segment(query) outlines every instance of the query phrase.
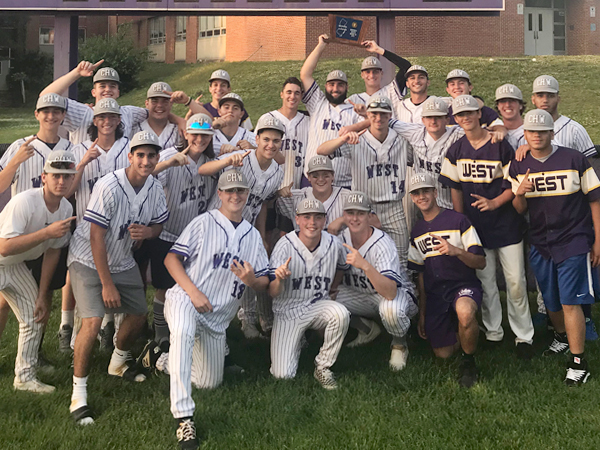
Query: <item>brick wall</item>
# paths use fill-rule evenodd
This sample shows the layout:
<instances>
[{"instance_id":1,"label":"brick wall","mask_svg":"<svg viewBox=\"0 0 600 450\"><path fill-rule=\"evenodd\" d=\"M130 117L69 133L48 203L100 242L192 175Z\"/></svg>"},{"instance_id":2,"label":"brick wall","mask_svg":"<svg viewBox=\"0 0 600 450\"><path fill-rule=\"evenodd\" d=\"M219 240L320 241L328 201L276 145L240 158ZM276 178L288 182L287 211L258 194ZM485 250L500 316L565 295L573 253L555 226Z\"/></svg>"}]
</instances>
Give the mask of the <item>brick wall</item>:
<instances>
[{"instance_id":1,"label":"brick wall","mask_svg":"<svg viewBox=\"0 0 600 450\"><path fill-rule=\"evenodd\" d=\"M193 63L197 62L197 57L198 37L199 33L198 26L199 19L198 16L189 16L187 20L186 37L186 56L185 63Z\"/></svg>"},{"instance_id":2,"label":"brick wall","mask_svg":"<svg viewBox=\"0 0 600 450\"><path fill-rule=\"evenodd\" d=\"M306 18L299 16L284 16L280 17L262 16L243 17L239 16L226 16L226 27L226 61L242 61L247 59L251 61L294 60L301 60L305 58Z\"/></svg>"},{"instance_id":3,"label":"brick wall","mask_svg":"<svg viewBox=\"0 0 600 450\"><path fill-rule=\"evenodd\" d=\"M567 54L596 54L600 53L600 0L573 0L567 2L566 18L567 30ZM590 7L596 7L596 18L590 18ZM596 25L596 31L591 31L591 23Z\"/></svg>"}]
</instances>

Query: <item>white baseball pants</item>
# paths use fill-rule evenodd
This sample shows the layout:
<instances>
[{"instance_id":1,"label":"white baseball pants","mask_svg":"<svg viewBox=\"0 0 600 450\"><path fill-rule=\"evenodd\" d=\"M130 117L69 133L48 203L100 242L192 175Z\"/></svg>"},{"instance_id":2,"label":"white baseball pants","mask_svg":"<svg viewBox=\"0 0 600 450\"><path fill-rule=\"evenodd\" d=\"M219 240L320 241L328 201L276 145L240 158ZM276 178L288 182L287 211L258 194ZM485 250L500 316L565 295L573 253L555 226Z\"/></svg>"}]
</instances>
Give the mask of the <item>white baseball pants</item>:
<instances>
[{"instance_id":1,"label":"white baseball pants","mask_svg":"<svg viewBox=\"0 0 600 450\"><path fill-rule=\"evenodd\" d=\"M398 253L400 264L402 268L406 269L407 265L409 244L409 235L404 210L401 201L391 201L393 202L374 203L372 206L373 211L376 213L381 223L381 229L391 237L395 243Z\"/></svg>"}]
</instances>

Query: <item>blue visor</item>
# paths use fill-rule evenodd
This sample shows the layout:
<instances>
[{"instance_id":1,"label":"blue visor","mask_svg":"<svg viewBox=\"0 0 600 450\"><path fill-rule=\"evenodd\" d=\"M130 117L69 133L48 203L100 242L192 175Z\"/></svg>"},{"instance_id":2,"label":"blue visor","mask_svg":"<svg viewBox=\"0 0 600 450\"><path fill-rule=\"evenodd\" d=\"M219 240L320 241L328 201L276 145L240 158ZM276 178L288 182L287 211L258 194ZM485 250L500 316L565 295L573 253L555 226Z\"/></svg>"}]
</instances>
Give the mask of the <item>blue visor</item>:
<instances>
[{"instance_id":1,"label":"blue visor","mask_svg":"<svg viewBox=\"0 0 600 450\"><path fill-rule=\"evenodd\" d=\"M212 130L210 123L206 122L201 122L203 123L197 122L193 122L193 123L189 125L188 129L195 130Z\"/></svg>"}]
</instances>

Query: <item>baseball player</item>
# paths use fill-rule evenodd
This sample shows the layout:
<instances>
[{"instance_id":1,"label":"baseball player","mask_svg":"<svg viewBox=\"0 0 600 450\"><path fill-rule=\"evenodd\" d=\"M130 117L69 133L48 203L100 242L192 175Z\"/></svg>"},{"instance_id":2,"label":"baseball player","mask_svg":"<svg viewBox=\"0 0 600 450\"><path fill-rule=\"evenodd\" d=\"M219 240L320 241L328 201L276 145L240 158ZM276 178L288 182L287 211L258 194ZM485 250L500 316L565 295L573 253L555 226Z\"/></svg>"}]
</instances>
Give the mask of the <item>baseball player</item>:
<instances>
[{"instance_id":1,"label":"baseball player","mask_svg":"<svg viewBox=\"0 0 600 450\"><path fill-rule=\"evenodd\" d=\"M408 354L406 335L410 325L410 319L418 312L415 298L405 270L400 265L394 242L386 233L369 225L368 219L371 209L370 201L365 193L353 191L346 196L344 203L344 218L348 227L343 232L341 238L344 246L348 252L345 262L351 266L344 276L336 300L347 308L352 313L351 326L358 328L358 337L347 346L353 347L367 343L375 339L380 332L379 326L372 319L380 316L386 330L392 335L391 354L389 365L392 370L397 371L402 370L406 365Z\"/></svg>"},{"instance_id":2,"label":"baseball player","mask_svg":"<svg viewBox=\"0 0 600 450\"><path fill-rule=\"evenodd\" d=\"M477 348L479 330L476 315L482 301L482 287L475 271L483 269L486 265L486 258L477 233L466 216L453 210L440 208L436 200L437 192L435 180L428 174L419 172L411 180L409 189L411 198L422 213L423 219L417 222L411 232L411 246L409 256L409 267L419 272L418 286L419 296L419 316L418 331L421 338L429 340L436 357L447 359L460 347L463 351L459 371L459 384L464 387L470 387L477 382L479 372L475 363L474 354Z\"/></svg>"},{"instance_id":3,"label":"baseball player","mask_svg":"<svg viewBox=\"0 0 600 450\"><path fill-rule=\"evenodd\" d=\"M213 128L217 130L213 138L213 146L216 156L241 149L246 150L256 148L256 134L240 126L240 121L243 114L244 106L242 98L233 92L222 97L219 101L219 117L213 121Z\"/></svg>"},{"instance_id":4,"label":"baseball player","mask_svg":"<svg viewBox=\"0 0 600 450\"><path fill-rule=\"evenodd\" d=\"M218 195L221 200L219 210L210 210L192 220L179 236L165 259L165 266L177 284L166 292L165 315L171 331L171 344L167 367L170 374L171 411L177 423L177 438L182 449L198 449L193 415L195 406L192 396L192 386L203 389L215 388L222 383L226 348L225 332L237 310L246 287L250 287L255 291L264 291L268 285L268 258L259 233L250 223L243 218L242 212L249 196L249 181L239 170L226 170L218 179Z\"/></svg>"},{"instance_id":5,"label":"baseball player","mask_svg":"<svg viewBox=\"0 0 600 450\"><path fill-rule=\"evenodd\" d=\"M304 90L303 100L310 115L310 131L306 155L305 164L317 153L317 148L324 142L337 138L341 127L353 124L361 120L351 104L345 103L348 89L347 76L342 70L334 70L328 74L324 93L319 87L312 75L327 44L328 36L324 34L319 36L319 42L303 64L300 75ZM335 175L334 185L349 188L351 184L350 160L346 157L338 157L333 164Z\"/></svg>"},{"instance_id":6,"label":"baseball player","mask_svg":"<svg viewBox=\"0 0 600 450\"><path fill-rule=\"evenodd\" d=\"M172 106L171 95L173 92L169 84L162 82L156 82L151 85L147 92L147 98L145 102L145 106L148 112L148 118L134 127L134 133L141 131L152 131L159 137L160 145L164 149L176 146L179 137L177 125L169 122Z\"/></svg>"},{"instance_id":7,"label":"baseball player","mask_svg":"<svg viewBox=\"0 0 600 450\"><path fill-rule=\"evenodd\" d=\"M476 272L483 286L482 320L486 330L486 339L491 342L500 342L505 334L502 328L502 310L496 278L496 257L499 257L506 281L507 307L509 323L514 334L517 354L520 358L529 359L533 356L531 347L534 331L530 315L524 265L523 236L523 220L512 206L513 195L510 189L505 189L502 184L504 173L514 153L508 142L491 143L491 133L480 126L481 111L477 101L471 96L459 96L453 100L453 113L458 124L465 131L465 136L453 144L448 151L443 163L439 181L452 189L453 206L456 211L465 213L481 238L487 257L486 268Z\"/></svg>"},{"instance_id":8,"label":"baseball player","mask_svg":"<svg viewBox=\"0 0 600 450\"><path fill-rule=\"evenodd\" d=\"M428 89L430 85L429 74L425 67L418 65L414 65L409 67L405 74L406 80L406 86L409 92L409 96L401 100L395 110L395 118L401 121L411 123L421 123L422 111L423 103L429 98Z\"/></svg>"},{"instance_id":9,"label":"baseball player","mask_svg":"<svg viewBox=\"0 0 600 450\"><path fill-rule=\"evenodd\" d=\"M506 139L515 150L524 144L523 118L523 114L525 110L525 104L523 100L523 96L521 90L516 86L512 84L504 84L496 89L495 96L497 110L500 114L507 131Z\"/></svg>"},{"instance_id":10,"label":"baseball player","mask_svg":"<svg viewBox=\"0 0 600 450\"><path fill-rule=\"evenodd\" d=\"M72 286L82 324L75 342L73 388L70 409L71 414L76 423L83 425L93 423L92 413L87 403L87 382L91 352L106 309L126 314L116 337L116 343L108 369L108 374L142 382L146 377L137 370L129 350L146 322L147 305L142 280L134 259L132 248L143 240L157 238L168 215L164 191L158 180L151 176L159 159L158 153L160 149L158 138L153 132L143 131L136 134L131 141L129 157L130 166L105 175L95 185L82 222L77 226L70 246L68 262Z\"/></svg>"},{"instance_id":11,"label":"baseball player","mask_svg":"<svg viewBox=\"0 0 600 450\"><path fill-rule=\"evenodd\" d=\"M41 178L43 186L27 190L12 197L9 202L0 214L0 292L13 311L19 323L19 333L17 354L15 369L14 389L42 393L52 393L55 388L40 381L37 377L38 350L41 343L44 327L49 317L52 291L50 286L54 271L59 261L60 249L68 244L70 236L70 225L72 221L72 206L64 197L75 174L75 160L72 153L64 150L55 150L47 153ZM39 287L25 262L37 259L43 255Z\"/></svg>"},{"instance_id":12,"label":"baseball player","mask_svg":"<svg viewBox=\"0 0 600 450\"><path fill-rule=\"evenodd\" d=\"M321 155L329 155L338 153L351 161L352 190L363 192L371 199L373 209L381 223L381 227L395 242L401 266L406 268L409 238L405 216L401 200L405 192L405 178L407 164L412 164L412 149L406 140L388 127L392 114L391 100L386 97L375 96L370 99L367 105L367 114L371 124L368 130L360 136L354 131L320 145L316 151Z\"/></svg>"},{"instance_id":13,"label":"baseball player","mask_svg":"<svg viewBox=\"0 0 600 450\"><path fill-rule=\"evenodd\" d=\"M301 339L307 329L324 330L324 342L316 358L314 376L326 390L337 389L337 383L330 368L335 363L349 326L350 314L345 307L331 298L332 293L336 291L342 276L342 271L348 269L345 252L339 239L324 231L325 217L325 210L321 202L313 198L307 198L298 203L295 219L299 226L299 232L290 232L278 241L271 256L269 293L273 298L274 323L271 338L271 374L277 378L294 378L297 370L301 347Z\"/></svg>"},{"instance_id":14,"label":"baseball player","mask_svg":"<svg viewBox=\"0 0 600 450\"><path fill-rule=\"evenodd\" d=\"M515 196L513 203L519 213L529 211L530 223L531 263L550 317L555 329L554 340L544 354L549 355L571 352L565 380L566 386L576 386L586 382L590 374L584 355L585 337L585 317L581 306L593 304L599 291L598 277L596 268L600 263L600 181L587 159L581 152L551 143L555 127L552 116L548 111L538 109L527 112L524 119L525 136L531 151L523 161L512 160L507 176Z\"/></svg>"}]
</instances>

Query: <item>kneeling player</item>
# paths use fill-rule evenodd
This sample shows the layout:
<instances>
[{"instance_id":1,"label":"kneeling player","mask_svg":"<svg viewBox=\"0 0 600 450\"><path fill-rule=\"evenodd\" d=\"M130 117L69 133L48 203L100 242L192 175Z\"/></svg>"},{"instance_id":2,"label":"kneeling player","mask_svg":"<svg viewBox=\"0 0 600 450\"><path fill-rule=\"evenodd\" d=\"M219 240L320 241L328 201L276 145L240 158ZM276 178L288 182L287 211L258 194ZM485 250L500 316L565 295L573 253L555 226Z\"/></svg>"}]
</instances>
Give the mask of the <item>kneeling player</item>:
<instances>
[{"instance_id":1,"label":"kneeling player","mask_svg":"<svg viewBox=\"0 0 600 450\"><path fill-rule=\"evenodd\" d=\"M436 356L444 359L450 357L458 347L457 334L462 352L462 359L460 367L459 385L470 388L478 380L478 370L475 364L474 355L477 345L479 331L476 314L481 304L482 296L481 284L476 275L475 269L483 269L486 264L483 248L474 228L465 216L452 210L441 209L436 203L437 193L434 180L427 174L417 174L411 178L410 194L413 201L422 213L424 218L415 224L411 233L411 246L409 256L409 267L419 272L418 288L419 294L419 333L421 337L430 341Z\"/></svg>"},{"instance_id":2,"label":"kneeling player","mask_svg":"<svg viewBox=\"0 0 600 450\"><path fill-rule=\"evenodd\" d=\"M200 388L214 388L222 382L225 358L226 340L225 332L240 305L242 295L247 286L258 292L265 290L269 284L268 273L268 258L259 232L241 216L249 195L249 189L245 175L236 170L228 170L221 175L218 182L218 194L221 204L218 210L211 210L195 218L183 231L165 258L165 266L177 284L166 292L165 315L171 334L169 359L171 411L177 422L177 438L182 449L197 449L198 445L193 417L195 406L191 393L192 384Z\"/></svg>"},{"instance_id":3,"label":"kneeling player","mask_svg":"<svg viewBox=\"0 0 600 450\"><path fill-rule=\"evenodd\" d=\"M340 241L329 233L323 231L326 213L322 203L312 197L300 201L297 206L295 219L300 229L299 232L292 231L278 241L272 253L269 293L273 298L274 323L271 338L271 372L275 378L293 378L296 374L301 347L301 339L307 329L324 330L324 343L315 359L315 377L325 389L336 389L337 385L330 367L335 363L349 326L350 314L344 306L332 300L329 293L336 290L342 275L341 270L347 269L345 252Z\"/></svg>"},{"instance_id":4,"label":"kneeling player","mask_svg":"<svg viewBox=\"0 0 600 450\"><path fill-rule=\"evenodd\" d=\"M410 289L412 285L408 280L405 270L400 265L394 242L386 233L370 226L368 222L371 206L366 194L359 192L350 192L344 202L344 221L348 227L342 233L343 244L349 251L346 262L352 266L345 274L337 298L353 315L351 325L358 328L358 337L347 346L352 347L372 341L380 332L380 328L374 321L362 318L367 317L372 319L380 316L386 330L393 336L391 357L389 363L392 370L398 371L405 367L408 354L408 349L405 337L410 325L410 320L417 312L416 300Z\"/></svg>"}]
</instances>

